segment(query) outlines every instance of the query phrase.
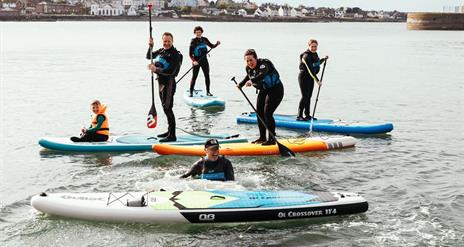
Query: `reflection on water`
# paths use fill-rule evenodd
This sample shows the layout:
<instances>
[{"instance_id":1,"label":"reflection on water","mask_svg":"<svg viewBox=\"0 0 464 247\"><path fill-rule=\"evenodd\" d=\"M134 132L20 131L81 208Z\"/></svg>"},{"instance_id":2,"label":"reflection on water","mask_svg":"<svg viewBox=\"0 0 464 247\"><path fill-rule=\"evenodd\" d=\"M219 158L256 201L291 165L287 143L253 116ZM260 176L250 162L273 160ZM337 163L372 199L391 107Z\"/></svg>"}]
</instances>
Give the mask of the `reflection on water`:
<instances>
[{"instance_id":1,"label":"reflection on water","mask_svg":"<svg viewBox=\"0 0 464 247\"><path fill-rule=\"evenodd\" d=\"M179 121L185 121L190 127L192 132L207 134L211 134L211 129L217 124L217 120L223 113L223 109L219 108L204 108L206 109L191 107L190 109L190 113L189 117L183 117L179 118Z\"/></svg>"},{"instance_id":2,"label":"reflection on water","mask_svg":"<svg viewBox=\"0 0 464 247\"><path fill-rule=\"evenodd\" d=\"M39 152L42 159L52 159L56 158L67 157L70 159L70 163L83 164L90 166L108 166L112 165L112 156L117 156L122 154L118 153L113 153L115 154L107 153L80 153L60 151L50 150L42 150Z\"/></svg>"}]
</instances>

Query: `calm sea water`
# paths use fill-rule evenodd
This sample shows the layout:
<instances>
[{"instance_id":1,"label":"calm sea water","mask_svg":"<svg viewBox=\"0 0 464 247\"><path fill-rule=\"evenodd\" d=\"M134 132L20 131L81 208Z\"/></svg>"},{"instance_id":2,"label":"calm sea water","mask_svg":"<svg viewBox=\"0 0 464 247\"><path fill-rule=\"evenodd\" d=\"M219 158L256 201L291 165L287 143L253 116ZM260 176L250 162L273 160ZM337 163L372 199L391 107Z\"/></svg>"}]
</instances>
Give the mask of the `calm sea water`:
<instances>
[{"instance_id":1,"label":"calm sea water","mask_svg":"<svg viewBox=\"0 0 464 247\"><path fill-rule=\"evenodd\" d=\"M295 114L300 94L297 81L298 54L303 51L309 38L318 38L320 56L330 56L317 110L318 117L368 122L394 122L395 128L391 135L380 137L361 137L356 148L330 152L303 154L294 159L283 159L279 157L249 157L231 158L236 170L237 182L230 184L194 181L178 181L177 176L186 171L196 159L191 157L160 157L153 153L119 154L68 154L48 152L38 146L37 141L41 136L72 136L89 121L89 102L96 97L107 104L112 134L152 134L164 131L166 126L164 116L160 111L160 126L155 130L146 129L145 121L150 105L150 78L144 57L147 48L148 24L141 22L98 22L4 23L0 24L0 89L1 95L0 240L2 246L149 246L158 245L181 246L189 245L224 246L374 246L462 246L464 227L464 116L464 100L464 32L407 31L404 24L324 23L216 23L170 22L153 23L157 45L162 32L171 31L175 37L175 46L186 55L193 27L200 23L205 29L205 35L212 41L221 40L222 45L210 54L212 92L226 99L226 111L212 112L188 108L182 101L182 91L187 88L188 78L179 84L175 107L179 127L205 133L238 133L255 138L257 132L256 126L235 125L235 115L251 110L230 81L231 76L243 77L244 73L243 51L248 48L255 48L259 56L271 59L280 72L285 88L285 97L277 112ZM254 189L338 190L359 192L370 202L370 210L364 214L324 220L252 224L173 226L98 223L51 217L39 214L29 205L31 196L42 191L59 192L90 192L143 190L160 187L177 190L215 188ZM305 135L302 131L278 130L280 136ZM196 88L204 88L201 75ZM255 98L254 90L247 90L248 96ZM186 56L183 71L188 69Z\"/></svg>"}]
</instances>

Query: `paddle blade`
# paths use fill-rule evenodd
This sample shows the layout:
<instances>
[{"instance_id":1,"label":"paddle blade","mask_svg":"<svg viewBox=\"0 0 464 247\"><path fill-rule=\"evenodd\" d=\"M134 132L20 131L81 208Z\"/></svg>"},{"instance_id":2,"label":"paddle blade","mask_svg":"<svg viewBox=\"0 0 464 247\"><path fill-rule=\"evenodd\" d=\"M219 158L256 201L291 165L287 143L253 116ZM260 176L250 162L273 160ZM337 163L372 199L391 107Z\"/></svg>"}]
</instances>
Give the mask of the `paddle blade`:
<instances>
[{"instance_id":1,"label":"paddle blade","mask_svg":"<svg viewBox=\"0 0 464 247\"><path fill-rule=\"evenodd\" d=\"M295 157L295 153L291 150L285 146L278 142L277 143L279 150L281 156L286 157Z\"/></svg>"},{"instance_id":2,"label":"paddle blade","mask_svg":"<svg viewBox=\"0 0 464 247\"><path fill-rule=\"evenodd\" d=\"M148 114L147 121L147 127L150 128L155 128L157 125L157 114L156 109L154 105L152 105L150 110Z\"/></svg>"}]
</instances>

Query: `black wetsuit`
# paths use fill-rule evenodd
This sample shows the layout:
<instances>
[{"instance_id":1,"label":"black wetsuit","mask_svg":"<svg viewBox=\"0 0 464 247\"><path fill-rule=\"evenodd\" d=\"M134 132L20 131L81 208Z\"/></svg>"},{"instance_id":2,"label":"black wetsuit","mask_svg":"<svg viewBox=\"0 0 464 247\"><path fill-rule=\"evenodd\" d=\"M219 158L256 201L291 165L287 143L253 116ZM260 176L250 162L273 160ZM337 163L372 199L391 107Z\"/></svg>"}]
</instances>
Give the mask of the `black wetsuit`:
<instances>
[{"instance_id":1,"label":"black wetsuit","mask_svg":"<svg viewBox=\"0 0 464 247\"><path fill-rule=\"evenodd\" d=\"M208 49L207 47L215 48L218 45L213 45L205 36L200 38L193 38L190 44L189 55L192 61L197 61L200 65L193 67L193 73L192 78L190 84L190 93L194 93L193 92L200 68L202 69L205 78L206 90L208 92L210 92L210 85L209 64L206 55Z\"/></svg>"},{"instance_id":2,"label":"black wetsuit","mask_svg":"<svg viewBox=\"0 0 464 247\"><path fill-rule=\"evenodd\" d=\"M234 180L234 171L231 162L223 156L219 156L216 161L211 161L204 158L201 159L195 163L189 172L181 176L181 178L186 178L190 176L197 178L204 179L212 180L227 181Z\"/></svg>"},{"instance_id":3,"label":"black wetsuit","mask_svg":"<svg viewBox=\"0 0 464 247\"><path fill-rule=\"evenodd\" d=\"M172 108L174 103L174 96L176 89L176 84L175 77L179 71L180 57L179 53L173 46L169 49L162 48L152 53L154 63L157 68L155 73L157 74L158 78L159 92L159 96L162 104L163 110L166 115L168 123L168 137L175 137L175 129L176 125L175 118ZM146 56L147 59L150 59L150 49L149 49Z\"/></svg>"},{"instance_id":4,"label":"black wetsuit","mask_svg":"<svg viewBox=\"0 0 464 247\"><path fill-rule=\"evenodd\" d=\"M100 127L105 120L105 116L103 115L98 115L97 118L97 126L95 127L90 126L87 130L82 136L78 137L70 137L71 141L76 142L103 142L108 140L109 136L105 134L103 134L95 133L99 130L104 130ZM110 130L108 129L103 129L106 130Z\"/></svg>"},{"instance_id":5,"label":"black wetsuit","mask_svg":"<svg viewBox=\"0 0 464 247\"><path fill-rule=\"evenodd\" d=\"M299 103L298 114L299 117L303 117L303 113L308 120L311 116L310 113L310 103L314 86L314 80L313 75L318 81L319 79L317 76L320 70L320 66L326 59L319 59L318 55L317 53L313 53L307 50L300 55L300 60L298 80L299 81L300 89L302 95L301 99ZM305 64L301 60L301 58L305 60L313 76L309 73L307 68Z\"/></svg>"},{"instance_id":6,"label":"black wetsuit","mask_svg":"<svg viewBox=\"0 0 464 247\"><path fill-rule=\"evenodd\" d=\"M248 80L252 81L254 87L259 90L256 107L257 109L257 113L264 119L265 123L271 132L275 135L275 121L273 115L274 112L281 102L284 94L284 89L278 73L271 61L264 59L258 59L256 67L253 69L246 67L247 75L238 86L243 87ZM260 140L266 140L266 129L263 123L258 120L258 125L260 133ZM272 136L269 134L268 140L273 140Z\"/></svg>"}]
</instances>

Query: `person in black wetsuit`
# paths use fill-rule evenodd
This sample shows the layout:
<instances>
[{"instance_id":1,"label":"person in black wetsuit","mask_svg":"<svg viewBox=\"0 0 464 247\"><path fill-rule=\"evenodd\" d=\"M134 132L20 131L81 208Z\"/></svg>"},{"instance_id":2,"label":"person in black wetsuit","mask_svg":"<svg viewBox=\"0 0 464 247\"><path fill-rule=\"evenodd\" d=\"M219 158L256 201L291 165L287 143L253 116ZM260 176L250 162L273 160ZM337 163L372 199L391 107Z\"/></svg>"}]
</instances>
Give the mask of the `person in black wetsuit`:
<instances>
[{"instance_id":1,"label":"person in black wetsuit","mask_svg":"<svg viewBox=\"0 0 464 247\"><path fill-rule=\"evenodd\" d=\"M211 180L225 181L229 181L234 180L234 171L231 163L228 159L223 156L219 156L219 143L217 139L208 139L205 144L205 148L206 156L201 158L200 160L195 163L189 172L181 176L181 178L186 178L191 176L195 178Z\"/></svg>"},{"instance_id":2,"label":"person in black wetsuit","mask_svg":"<svg viewBox=\"0 0 464 247\"><path fill-rule=\"evenodd\" d=\"M220 41L217 41L216 44L212 44L207 38L202 36L203 32L202 26L196 26L193 31L196 37L192 39L190 44L189 55L192 61L193 67L194 65L192 78L190 84L190 96L192 98L196 80L198 76L200 68L202 69L205 79L206 91L208 96L213 96L210 92L210 82L209 69L210 69L208 61L206 54L208 50L208 47L213 48L217 47L220 43Z\"/></svg>"},{"instance_id":3,"label":"person in black wetsuit","mask_svg":"<svg viewBox=\"0 0 464 247\"><path fill-rule=\"evenodd\" d=\"M321 82L317 76L320 70L320 65L324 63L328 57L320 59L317 54L318 42L314 39L310 39L308 43L308 49L300 55L300 60L299 71L298 79L302 96L300 102L299 101L298 115L296 120L301 121L307 121L311 120L312 116L310 114L310 103L314 86L314 81L320 85ZM306 61L304 64L302 60ZM303 112L305 116L303 118Z\"/></svg>"},{"instance_id":4,"label":"person in black wetsuit","mask_svg":"<svg viewBox=\"0 0 464 247\"><path fill-rule=\"evenodd\" d=\"M163 109L163 110L166 115L168 123L168 131L157 136L163 138L158 141L163 142L176 141L176 126L175 117L172 109L173 107L174 96L176 89L176 84L175 77L179 71L182 58L180 54L173 45L173 37L171 33L166 32L162 35L163 47L153 52L152 49L154 43L153 39L149 38L149 48L146 57L147 59L151 59L151 54L154 58L153 63L148 65L148 69L157 74L157 78L159 87L159 94Z\"/></svg>"},{"instance_id":5,"label":"person in black wetsuit","mask_svg":"<svg viewBox=\"0 0 464 247\"><path fill-rule=\"evenodd\" d=\"M265 122L270 131L275 136L275 121L273 115L274 112L281 102L284 94L284 88L278 72L270 60L266 59L258 59L255 50L250 49L245 52L246 70L247 75L245 77L237 86L241 88L246 85L248 87L253 86L259 90L256 106L259 115ZM264 124L258 118L258 124L260 135L258 139L252 142L256 144L262 143L262 145L276 145L275 140L270 134L266 141L266 129Z\"/></svg>"}]
</instances>

